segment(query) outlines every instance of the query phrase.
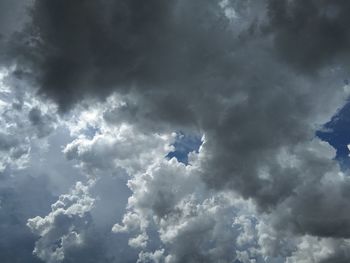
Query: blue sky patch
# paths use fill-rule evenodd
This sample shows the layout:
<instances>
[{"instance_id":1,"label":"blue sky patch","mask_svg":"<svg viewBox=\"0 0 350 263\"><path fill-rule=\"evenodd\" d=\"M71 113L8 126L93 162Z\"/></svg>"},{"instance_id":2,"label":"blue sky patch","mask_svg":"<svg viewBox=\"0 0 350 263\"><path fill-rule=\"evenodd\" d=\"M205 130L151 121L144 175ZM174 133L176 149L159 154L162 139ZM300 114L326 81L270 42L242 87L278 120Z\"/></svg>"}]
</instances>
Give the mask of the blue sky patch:
<instances>
[{"instance_id":1,"label":"blue sky patch","mask_svg":"<svg viewBox=\"0 0 350 263\"><path fill-rule=\"evenodd\" d=\"M196 135L192 134L186 134L182 132L178 132L180 133L177 133L176 139L173 145L176 149L173 151L168 153L166 157L170 159L174 157L180 162L181 162L187 165L188 163L188 155L189 153L194 151L198 153L199 147L200 147L202 143L201 136Z\"/></svg>"},{"instance_id":2,"label":"blue sky patch","mask_svg":"<svg viewBox=\"0 0 350 263\"><path fill-rule=\"evenodd\" d=\"M335 159L339 162L342 169L350 169L350 161L349 154L350 152L347 146L350 142L350 99L348 99L344 107L339 110L331 119L330 121L324 124L322 129L316 132L316 135L322 140L327 142L336 149L336 154Z\"/></svg>"}]
</instances>

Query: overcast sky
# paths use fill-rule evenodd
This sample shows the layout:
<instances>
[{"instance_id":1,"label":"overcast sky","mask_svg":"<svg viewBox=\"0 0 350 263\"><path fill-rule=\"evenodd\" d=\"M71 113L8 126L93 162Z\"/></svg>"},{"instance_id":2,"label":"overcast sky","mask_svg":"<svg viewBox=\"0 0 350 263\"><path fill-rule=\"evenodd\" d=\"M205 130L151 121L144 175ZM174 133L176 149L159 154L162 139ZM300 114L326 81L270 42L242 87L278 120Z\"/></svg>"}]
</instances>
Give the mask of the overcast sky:
<instances>
[{"instance_id":1,"label":"overcast sky","mask_svg":"<svg viewBox=\"0 0 350 263\"><path fill-rule=\"evenodd\" d=\"M31 0L0 0L0 263L283 263L350 263L350 179L349 175L350 107L348 100L350 93L350 2L345 0Z\"/></svg>"}]
</instances>

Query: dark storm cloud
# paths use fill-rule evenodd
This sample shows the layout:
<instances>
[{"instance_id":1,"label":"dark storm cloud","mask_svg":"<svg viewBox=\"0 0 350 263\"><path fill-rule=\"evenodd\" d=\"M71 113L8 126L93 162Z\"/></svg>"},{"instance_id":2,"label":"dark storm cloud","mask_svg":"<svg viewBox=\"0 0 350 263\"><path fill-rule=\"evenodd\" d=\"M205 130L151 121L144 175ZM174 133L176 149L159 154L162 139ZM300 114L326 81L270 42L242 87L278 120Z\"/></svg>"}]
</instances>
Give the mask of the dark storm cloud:
<instances>
[{"instance_id":1,"label":"dark storm cloud","mask_svg":"<svg viewBox=\"0 0 350 263\"><path fill-rule=\"evenodd\" d=\"M240 10L238 17L245 17L249 12L248 25L227 19L217 1L163 1L159 0L141 1L131 0L109 1L36 0L33 7L31 28L16 39L27 38L26 34L38 39L29 46L15 46L21 61L31 65L41 92L58 103L62 110L67 110L87 97L103 98L114 91L136 98L135 104L127 104L118 117L112 112L105 115L105 119L151 122L147 125L156 130L160 123L171 124L175 131L181 125L195 127L207 137L204 146L209 155L203 166L202 177L209 187L219 189L234 189L247 199L252 198L263 211L269 211L295 194L306 177L321 180L325 172L333 169L329 163L323 164L324 158L315 159L308 153L297 153L306 161L299 167L285 167L279 163L281 152L295 153L300 145L307 144L314 135L313 117L328 113L338 93L334 80L339 76L327 70L326 78L315 79L304 73L313 72L323 68L343 54L347 55L348 37L347 23L349 5L347 1L286 1L268 1L267 10L252 2L249 10ZM327 221L325 215L333 212L331 201L321 195L323 203L311 209L313 203L301 203L302 198L308 196L308 191L302 191L291 207L293 211L312 219L299 221L300 227L294 227L296 232L324 236L349 237L347 215ZM263 28L269 30L260 32L260 21L257 14L267 12ZM321 189L311 188L310 200L318 199L314 196ZM341 194L336 201L345 205L348 197ZM325 218L327 228L315 221L315 217ZM34 111L31 122L36 123L36 115ZM293 70L286 64L293 64ZM287 217L293 224L293 217Z\"/></svg>"},{"instance_id":2,"label":"dark storm cloud","mask_svg":"<svg viewBox=\"0 0 350 263\"><path fill-rule=\"evenodd\" d=\"M15 31L20 30L24 23L28 17L27 11L26 9L30 4L33 0L20 0L16 1L6 0L2 0L0 3L0 36L6 37L7 36Z\"/></svg>"},{"instance_id":3,"label":"dark storm cloud","mask_svg":"<svg viewBox=\"0 0 350 263\"><path fill-rule=\"evenodd\" d=\"M350 33L348 25L350 21L349 15L350 9L350 5L349 1L343 0L334 1L330 0L295 0L291 1L287 0L268 0L269 13L271 24L271 29L274 35L275 43L278 51L287 62L292 64L295 68L301 72L314 72L321 67L331 64L336 64L339 59L344 62L348 61L349 55Z\"/></svg>"},{"instance_id":4,"label":"dark storm cloud","mask_svg":"<svg viewBox=\"0 0 350 263\"><path fill-rule=\"evenodd\" d=\"M104 97L116 89L129 89L131 85L143 91L156 88L165 89L170 86L178 89L181 85L185 94L196 79L216 74L231 76L236 67L231 56L235 46L245 44L233 38L231 29L239 26L230 23L224 18L217 1L164 1L154 0L146 2L132 1L113 1L103 0L93 1L81 0L72 2L67 0L61 1L56 0L52 1L36 0L32 10L32 22L31 35L40 38L40 43L34 45L34 49L27 50L32 56L33 52L38 55L35 65L41 90L58 102L62 109L66 109L87 95ZM268 12L267 30L271 32L277 51L285 61L292 64L300 72L312 72L348 54L349 36L348 28L350 5L347 1L311 0L282 1L270 0L266 2L267 10L260 8L260 13ZM254 12L251 24L241 36L242 41L260 26Z\"/></svg>"},{"instance_id":5,"label":"dark storm cloud","mask_svg":"<svg viewBox=\"0 0 350 263\"><path fill-rule=\"evenodd\" d=\"M8 53L7 55L8 49L6 43L13 33L17 31L21 31L25 23L29 18L27 10L28 6L34 1L30 0L20 0L16 1L8 0L2 0L0 3L0 67L8 58Z\"/></svg>"},{"instance_id":6,"label":"dark storm cloud","mask_svg":"<svg viewBox=\"0 0 350 263\"><path fill-rule=\"evenodd\" d=\"M229 42L225 34L220 33L225 26L225 20L219 16L219 6L213 1L193 1L189 3L182 1L165 1L153 0L145 2L135 1L109 1L105 0L93 1L82 0L78 1L47 1L37 0L33 6L31 32L35 32L40 39L40 43L34 46L34 53L42 54L35 62L41 91L56 100L63 109L69 108L73 103L88 95L103 96L108 94L114 89L129 89L131 85L141 89L183 85L205 70L209 66L215 64L217 60L229 52ZM33 49L19 51L32 53ZM213 43L212 39L218 40Z\"/></svg>"},{"instance_id":7,"label":"dark storm cloud","mask_svg":"<svg viewBox=\"0 0 350 263\"><path fill-rule=\"evenodd\" d=\"M337 254L329 256L328 258L321 261L320 263L345 263L349 262L350 258L348 251L342 251Z\"/></svg>"}]
</instances>

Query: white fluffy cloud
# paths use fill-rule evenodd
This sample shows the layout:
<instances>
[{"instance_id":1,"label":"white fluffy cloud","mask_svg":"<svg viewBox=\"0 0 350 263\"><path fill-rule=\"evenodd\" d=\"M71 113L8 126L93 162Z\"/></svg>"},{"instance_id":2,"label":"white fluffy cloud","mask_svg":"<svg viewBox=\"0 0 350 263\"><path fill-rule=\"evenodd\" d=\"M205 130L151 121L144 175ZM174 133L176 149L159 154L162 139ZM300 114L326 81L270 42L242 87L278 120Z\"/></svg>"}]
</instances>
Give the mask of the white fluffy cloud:
<instances>
[{"instance_id":1,"label":"white fluffy cloud","mask_svg":"<svg viewBox=\"0 0 350 263\"><path fill-rule=\"evenodd\" d=\"M89 222L88 212L90 211L94 203L94 199L90 197L88 191L89 187L84 185L79 181L69 194L64 194L59 197L58 201L51 205L53 211L43 218L38 216L28 220L28 225L33 232L41 237L37 242L33 252L40 258L46 262L52 263L61 262L64 258L64 250L68 248L81 245L82 241L81 232L84 231Z\"/></svg>"}]
</instances>

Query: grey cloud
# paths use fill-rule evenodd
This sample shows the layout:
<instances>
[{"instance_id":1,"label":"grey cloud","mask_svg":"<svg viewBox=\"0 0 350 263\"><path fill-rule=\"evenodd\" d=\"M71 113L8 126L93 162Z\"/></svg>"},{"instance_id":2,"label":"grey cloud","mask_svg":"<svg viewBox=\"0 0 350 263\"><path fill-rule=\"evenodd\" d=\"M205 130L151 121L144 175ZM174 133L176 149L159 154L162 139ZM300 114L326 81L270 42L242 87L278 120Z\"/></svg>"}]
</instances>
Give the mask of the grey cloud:
<instances>
[{"instance_id":1,"label":"grey cloud","mask_svg":"<svg viewBox=\"0 0 350 263\"><path fill-rule=\"evenodd\" d=\"M95 182L89 182L85 185L80 182L66 194L62 194L55 203L51 204L51 212L44 216L37 216L29 219L27 224L32 231L38 238L35 244L34 254L44 261L54 263L62 262L67 263L80 261L89 262L135 262L137 257L137 253L127 248L127 240L122 236L117 236L111 233L111 228L115 220L118 220L118 212L120 217L126 202L127 194L123 196L123 185L118 186L119 181L107 176L106 176ZM120 200L118 204L114 204L116 199Z\"/></svg>"},{"instance_id":2,"label":"grey cloud","mask_svg":"<svg viewBox=\"0 0 350 263\"><path fill-rule=\"evenodd\" d=\"M308 140L313 136L312 117L319 114L321 102L335 95L334 89L326 86L319 80L299 76L291 71L277 58L270 40L259 34L252 34L247 38L241 36L248 33L225 17L217 2L152 1L142 5L133 1L120 1L112 3L106 1L94 2L38 1L33 6L33 26L40 34L41 44L33 48L43 52L37 65L41 92L55 99L62 109L69 108L74 102L79 101L85 96L105 96L115 90L122 93L135 90L138 107L127 107L123 112L138 121L137 114L151 123L164 122L179 126L194 126L207 134L209 151L216 153L208 163L208 171L203 177L212 186L222 187L227 185L241 191L246 198L253 197L264 207L274 205L292 193L294 185L298 183L293 175L279 176L287 173L273 164L280 149ZM256 176L258 168L266 163L274 174L271 182L265 182ZM237 14L242 16L251 9L245 7ZM270 3L269 10L272 14L274 4ZM113 112L105 116L113 120ZM337 77L328 73L329 78Z\"/></svg>"},{"instance_id":3,"label":"grey cloud","mask_svg":"<svg viewBox=\"0 0 350 263\"><path fill-rule=\"evenodd\" d=\"M23 55L33 60L32 54L40 54L37 60L29 62L34 64L41 91L53 98L58 102L62 109L68 108L75 102L88 95L99 96L106 96L114 89L126 90L135 85L140 91L147 93L150 88L165 89L170 86L179 88L185 86L184 94L192 81L212 69L215 73L216 64L223 68L220 64L225 63L229 66L230 61L224 59L231 49L230 45L232 41L228 34L221 33L227 23L217 2L207 1L205 3L197 1L188 2L184 1L160 1L154 0L143 3L136 1L119 1L115 2L105 1L42 1L38 0L33 4L31 32L37 32L40 41L31 48L24 48L17 50L18 55ZM218 40L213 43L212 39Z\"/></svg>"},{"instance_id":4,"label":"grey cloud","mask_svg":"<svg viewBox=\"0 0 350 263\"><path fill-rule=\"evenodd\" d=\"M15 81L12 77L10 72L0 71L0 121L1 126L0 131L0 162L1 170L13 168L24 168L29 161L31 150L36 144L36 139L45 141L55 128L56 116L56 110L52 107L46 105L40 104L38 100L33 98L34 92L24 88L23 83Z\"/></svg>"},{"instance_id":5,"label":"grey cloud","mask_svg":"<svg viewBox=\"0 0 350 263\"><path fill-rule=\"evenodd\" d=\"M350 33L348 27L350 6L348 1L344 0L337 1L325 0L309 0L305 1L299 0L290 1L286 0L281 1L275 0L268 0L268 6L271 28L277 49L282 56L287 62L292 64L300 73L315 73L319 68L330 65L337 65L337 63L342 62L348 66Z\"/></svg>"},{"instance_id":6,"label":"grey cloud","mask_svg":"<svg viewBox=\"0 0 350 263\"><path fill-rule=\"evenodd\" d=\"M315 239L305 238L302 242L305 247L312 247L313 252L311 257L306 254L311 251L305 250L298 255L294 255L297 257L291 262L310 262L329 263L333 262L338 263L347 262L349 259L349 243L347 239ZM322 251L323 248L323 253Z\"/></svg>"},{"instance_id":7,"label":"grey cloud","mask_svg":"<svg viewBox=\"0 0 350 263\"><path fill-rule=\"evenodd\" d=\"M0 3L0 66L6 65L12 61L11 54L9 57L8 51L9 51L6 47L8 42L12 35L22 30L26 22L30 21L30 17L28 13L28 7L32 4L33 0L20 0L16 1L6 0L2 0Z\"/></svg>"},{"instance_id":8,"label":"grey cloud","mask_svg":"<svg viewBox=\"0 0 350 263\"><path fill-rule=\"evenodd\" d=\"M37 238L26 225L28 219L35 216L43 216L48 213L51 204L59 194L66 191L75 180L81 175L66 162L61 151L61 145L71 139L62 127L53 134L54 129L49 129L49 132L42 133L33 127L28 115L32 114L34 109L38 113L36 125L46 125L52 128L57 120L55 116L55 111L48 105L40 102L27 90L23 90L19 83L14 84L11 79L0 79L0 146L0 165L1 169L0 178L0 226L1 230L0 247L0 261L5 263L16 262L26 262L35 263L44 262L32 254ZM4 73L1 71L1 78Z\"/></svg>"},{"instance_id":9,"label":"grey cloud","mask_svg":"<svg viewBox=\"0 0 350 263\"><path fill-rule=\"evenodd\" d=\"M15 31L19 31L22 29L23 25L29 18L28 14L27 9L33 1L31 0L23 0L15 1L7 0L3 0L0 4L0 36L7 37Z\"/></svg>"},{"instance_id":10,"label":"grey cloud","mask_svg":"<svg viewBox=\"0 0 350 263\"><path fill-rule=\"evenodd\" d=\"M105 98L113 92L130 99L122 107L110 108L102 113L111 130L123 121L145 132L174 131L182 128L193 129L205 136L198 172L211 191L234 190L246 199L255 202L260 210L270 215L276 229L283 232L283 222L287 225L286 229L295 234L340 238L349 237L347 190L348 179L340 180L329 185L322 183L332 173L340 173L331 155L319 156L317 146L310 144L317 126L341 104L344 95L337 82L346 72L348 33L347 25L349 4L345 1L262 1L258 4L252 1L240 7L230 4L237 12L237 19L242 19L242 24L227 16L218 1L165 1L153 0L146 2L130 1L100 1L36 0L33 6L31 28L13 37L14 50L21 65L16 73L24 79L27 75L26 66L32 68L31 84L39 86L39 92L57 102L62 111L67 111L87 98ZM137 150L152 158L159 157L141 149L146 145L151 148L147 136L140 140L126 136L126 143L114 139L116 132L103 132L91 139L84 137L77 138L65 148L66 157L79 161L86 171L98 170L111 172L118 165L139 175L143 173L148 163L129 162L140 157L130 145L135 144L141 147ZM172 216L178 201L168 188L170 179L159 185L153 181L149 188L154 190L146 203L135 201L139 213L146 211L160 218ZM181 242L186 239L186 231L173 248L176 255L185 260L202 260L203 250L200 241L191 254ZM40 123L39 113L34 109L29 117L34 125ZM30 46L23 46L15 41L28 38L32 41ZM139 239L132 244L144 243L146 234L143 229ZM194 223L193 240L202 235ZM330 217L337 209L344 208L339 217ZM212 233L211 227L202 232ZM187 255L199 256L194 259ZM283 209L291 213L284 214Z\"/></svg>"},{"instance_id":11,"label":"grey cloud","mask_svg":"<svg viewBox=\"0 0 350 263\"><path fill-rule=\"evenodd\" d=\"M8 135L4 134L0 134L0 149L3 151L7 151L11 149L12 147L17 145L18 143L18 141L13 137L9 137Z\"/></svg>"},{"instance_id":12,"label":"grey cloud","mask_svg":"<svg viewBox=\"0 0 350 263\"><path fill-rule=\"evenodd\" d=\"M39 108L35 107L29 111L28 116L29 119L32 125L36 128L38 137L44 137L48 135L52 132L53 128L53 124L55 120L54 116L50 116L49 114L43 114Z\"/></svg>"},{"instance_id":13,"label":"grey cloud","mask_svg":"<svg viewBox=\"0 0 350 263\"><path fill-rule=\"evenodd\" d=\"M248 33L225 17L217 2L152 1L142 5L133 1L120 1L112 3L106 1L94 2L38 1L33 6L33 26L40 34L41 44L33 48L41 51L42 55L37 65L41 92L55 99L62 109L69 108L72 104L86 96L104 96L115 90L122 92L135 91L137 98L137 107L125 107L123 115L135 120L144 119L152 123L170 123L175 127L187 126L196 127L207 135L209 151L216 153L208 163L208 172L203 176L210 185L220 187L227 186L239 189L246 198L253 197L264 207L272 206L289 195L297 181L294 176L278 176L286 173L273 163L276 155L280 149L310 139L313 135L312 117L319 114L321 104L335 93L331 86L327 87L319 80L301 77L294 73L277 58L270 40L262 35ZM273 181L267 183L257 177L257 169L265 163L274 171ZM242 16L253 8L248 6L237 14ZM112 119L115 113L111 112L106 118ZM247 33L249 38L239 37ZM270 14L273 7L270 3ZM337 77L330 74L330 78Z\"/></svg>"},{"instance_id":14,"label":"grey cloud","mask_svg":"<svg viewBox=\"0 0 350 263\"><path fill-rule=\"evenodd\" d=\"M154 1L143 3L132 1L109 2L105 1L92 2L84 1L37 1L33 6L33 26L40 35L40 45L34 46L34 50L42 53L37 64L39 84L42 92L55 100L63 110L87 96L105 96L116 90L124 94L130 90L136 93L137 101L143 108L126 108L124 113L132 113L130 117L138 115L154 124L164 122L171 123L175 129L179 125L194 125L204 132L208 142L205 147L207 151L213 153L204 164L203 178L210 187L235 189L246 198L253 198L263 210L268 210L289 197L297 186L302 183L303 171L280 167L277 162L278 155L283 149L294 151L295 146L309 141L314 135L314 116L329 112L332 107L328 100L337 97L336 84L323 83L325 79L336 79L340 73L327 71L319 78L298 75L282 62L273 49L283 44L283 34L292 38L299 35L283 23L283 12L279 12L284 3L270 2L267 10L261 9L261 13L268 11L266 20L270 23L274 43L262 33L251 32L226 18L218 2L178 1ZM300 1L296 1L293 8L288 9L294 16L304 18L314 7L321 8L315 2L309 1L301 7ZM324 30L318 12L310 27ZM325 31L316 36L318 43L329 38ZM267 168L268 179L261 178L258 173ZM252 4L236 14L244 17L247 8L254 9ZM292 29L297 20L292 18ZM321 61L309 58L319 64L324 60ZM288 38L285 43L293 43ZM326 54L321 47L321 53ZM290 57L299 59L294 55Z\"/></svg>"},{"instance_id":15,"label":"grey cloud","mask_svg":"<svg viewBox=\"0 0 350 263\"><path fill-rule=\"evenodd\" d=\"M93 205L94 200L87 195L88 187L84 186L81 182L78 182L70 194L61 195L58 201L52 205L52 211L44 218L37 216L28 220L28 226L33 232L41 237L36 243L34 252L38 257L47 262L62 262L65 257L65 251L66 247L77 246L82 242L81 229L88 225L90 222L89 212Z\"/></svg>"},{"instance_id":16,"label":"grey cloud","mask_svg":"<svg viewBox=\"0 0 350 263\"><path fill-rule=\"evenodd\" d=\"M325 143L315 142L308 145L304 145L291 154L287 154L283 159L291 161L290 166L292 173L288 174L288 170L284 169L287 174L287 178L293 176L297 183L292 187L292 191L271 210L270 222L277 230L282 232L288 230L295 234L310 235L320 237L348 238L350 226L348 225L349 215L347 207L348 199L347 191L349 184L347 176L342 174L339 167L335 161L331 160L333 154Z\"/></svg>"},{"instance_id":17,"label":"grey cloud","mask_svg":"<svg viewBox=\"0 0 350 263\"><path fill-rule=\"evenodd\" d=\"M325 259L320 262L321 263L344 263L349 262L350 258L350 256L348 250L350 248L346 247L348 248L343 248L336 252L332 255Z\"/></svg>"},{"instance_id":18,"label":"grey cloud","mask_svg":"<svg viewBox=\"0 0 350 263\"><path fill-rule=\"evenodd\" d=\"M162 257L165 262L231 262L236 257L234 249L236 235L234 229L230 227L232 218L235 214L235 210L231 207L227 198L215 195L210 195L206 190L195 171L187 170L184 165L173 160L169 163L164 162L154 165L148 169L147 174L130 179L129 186L133 193L128 202L129 212L125 214L122 225L114 225L113 230L117 234L125 232L136 233L136 237L128 241L132 245L136 245L135 239L149 232L150 228L155 227L156 232L164 246ZM147 262L146 258L151 256L147 254L139 254L141 262ZM148 235L142 247L147 248L147 244L153 237ZM145 261L141 261L143 257Z\"/></svg>"}]
</instances>

